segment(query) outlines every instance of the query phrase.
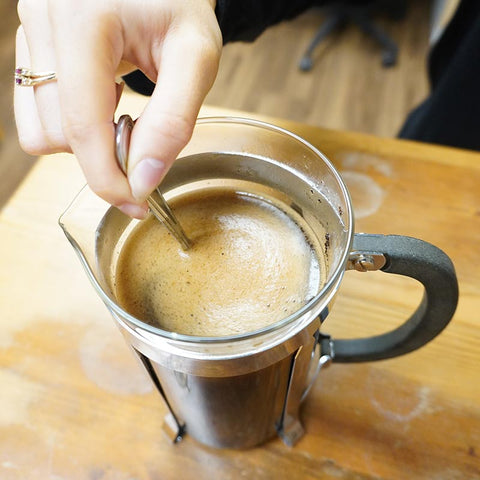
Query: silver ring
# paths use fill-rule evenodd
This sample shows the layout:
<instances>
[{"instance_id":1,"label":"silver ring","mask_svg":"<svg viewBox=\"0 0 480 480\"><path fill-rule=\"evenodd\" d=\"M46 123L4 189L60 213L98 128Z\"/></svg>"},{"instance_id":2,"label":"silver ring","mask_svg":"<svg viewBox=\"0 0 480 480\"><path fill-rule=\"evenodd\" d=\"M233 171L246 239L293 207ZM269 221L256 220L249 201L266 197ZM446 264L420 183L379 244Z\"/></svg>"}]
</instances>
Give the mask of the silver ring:
<instances>
[{"instance_id":1,"label":"silver ring","mask_svg":"<svg viewBox=\"0 0 480 480\"><path fill-rule=\"evenodd\" d=\"M56 72L52 71L40 72L34 72L30 69L21 67L17 67L14 72L15 82L16 86L33 86L49 81L56 79Z\"/></svg>"}]
</instances>

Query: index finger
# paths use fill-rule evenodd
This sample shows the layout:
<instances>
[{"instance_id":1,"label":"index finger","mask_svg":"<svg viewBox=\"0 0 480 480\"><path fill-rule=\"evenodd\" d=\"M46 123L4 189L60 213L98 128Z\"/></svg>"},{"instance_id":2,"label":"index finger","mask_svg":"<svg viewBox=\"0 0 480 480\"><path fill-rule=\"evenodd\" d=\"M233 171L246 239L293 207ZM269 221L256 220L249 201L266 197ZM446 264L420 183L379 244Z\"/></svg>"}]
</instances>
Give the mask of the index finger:
<instances>
[{"instance_id":1,"label":"index finger","mask_svg":"<svg viewBox=\"0 0 480 480\"><path fill-rule=\"evenodd\" d=\"M64 133L81 166L88 183L94 192L113 205L120 206L127 204L131 205L129 214L136 216L144 216L145 208L139 206L137 214L132 213L132 204L139 203L132 197L127 179L117 164L114 147L114 129L113 118L117 101L116 94L115 73L117 63L116 54L113 50L109 30L105 25L96 25L92 19L79 18L74 22L62 22L59 14L58 22L54 20L54 40L56 55L58 85Z\"/></svg>"},{"instance_id":2,"label":"index finger","mask_svg":"<svg viewBox=\"0 0 480 480\"><path fill-rule=\"evenodd\" d=\"M130 149L129 178L133 194L139 199L145 198L159 183L191 136L200 107L216 76L221 51L213 39L205 39L194 30L184 28L166 39L159 57L157 82L150 100L139 118L133 131Z\"/></svg>"}]
</instances>

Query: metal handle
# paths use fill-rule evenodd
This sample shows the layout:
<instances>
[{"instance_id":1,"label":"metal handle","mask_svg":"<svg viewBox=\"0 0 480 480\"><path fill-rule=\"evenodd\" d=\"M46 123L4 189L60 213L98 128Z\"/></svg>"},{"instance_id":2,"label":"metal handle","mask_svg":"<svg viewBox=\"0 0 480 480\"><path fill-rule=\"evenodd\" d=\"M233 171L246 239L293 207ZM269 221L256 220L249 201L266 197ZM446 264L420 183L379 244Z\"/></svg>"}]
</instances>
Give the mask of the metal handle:
<instances>
[{"instance_id":1,"label":"metal handle","mask_svg":"<svg viewBox=\"0 0 480 480\"><path fill-rule=\"evenodd\" d=\"M453 264L445 253L433 245L421 240L409 237L392 235L356 234L353 242L354 252L349 267L364 271L378 269L384 272L408 276L421 282L425 289L423 298L418 308L408 320L399 327L387 333L367 338L347 340L331 340L334 353L333 361L341 363L371 361L385 359L405 354L419 348L433 339L447 326L454 314L458 300L458 284Z\"/></svg>"}]
</instances>

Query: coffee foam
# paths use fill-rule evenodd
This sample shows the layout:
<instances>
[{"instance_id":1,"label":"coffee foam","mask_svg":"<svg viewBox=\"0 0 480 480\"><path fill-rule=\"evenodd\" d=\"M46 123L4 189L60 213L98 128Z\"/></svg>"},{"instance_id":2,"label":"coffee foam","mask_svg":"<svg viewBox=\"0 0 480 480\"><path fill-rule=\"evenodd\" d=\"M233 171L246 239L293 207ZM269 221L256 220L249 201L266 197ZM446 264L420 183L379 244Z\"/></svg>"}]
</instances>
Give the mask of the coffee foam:
<instances>
[{"instance_id":1,"label":"coffee foam","mask_svg":"<svg viewBox=\"0 0 480 480\"><path fill-rule=\"evenodd\" d=\"M222 336L239 334L260 329L280 320L293 313L308 302L319 291L321 284L321 271L317 255L297 222L281 208L255 196L226 189L213 189L206 192L191 194L172 203L175 213L193 244L191 249L184 251L164 226L152 217L142 222L133 230L123 247L117 263L115 285L118 302L126 310L141 320L165 330L195 336Z\"/></svg>"}]
</instances>

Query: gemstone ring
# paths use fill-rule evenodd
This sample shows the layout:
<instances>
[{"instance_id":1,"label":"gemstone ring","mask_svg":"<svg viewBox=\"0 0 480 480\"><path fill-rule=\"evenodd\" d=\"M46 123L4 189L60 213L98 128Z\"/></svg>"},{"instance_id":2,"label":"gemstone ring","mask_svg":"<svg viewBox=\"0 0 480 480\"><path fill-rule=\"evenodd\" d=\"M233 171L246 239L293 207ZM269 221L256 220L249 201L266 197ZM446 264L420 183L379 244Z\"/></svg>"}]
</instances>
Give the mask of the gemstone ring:
<instances>
[{"instance_id":1,"label":"gemstone ring","mask_svg":"<svg viewBox=\"0 0 480 480\"><path fill-rule=\"evenodd\" d=\"M19 86L33 86L49 81L56 79L56 72L52 71L40 72L34 72L30 69L21 67L16 67L14 74L15 80L15 84Z\"/></svg>"}]
</instances>

